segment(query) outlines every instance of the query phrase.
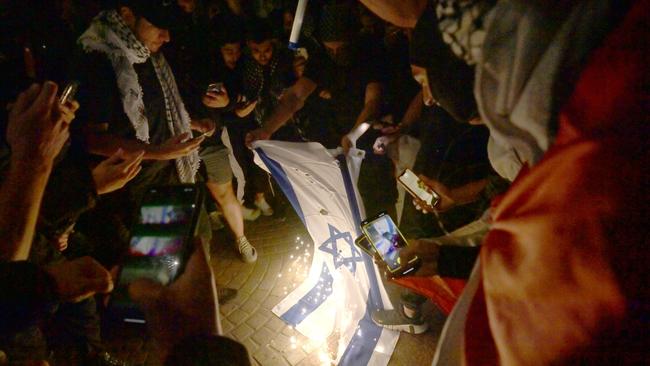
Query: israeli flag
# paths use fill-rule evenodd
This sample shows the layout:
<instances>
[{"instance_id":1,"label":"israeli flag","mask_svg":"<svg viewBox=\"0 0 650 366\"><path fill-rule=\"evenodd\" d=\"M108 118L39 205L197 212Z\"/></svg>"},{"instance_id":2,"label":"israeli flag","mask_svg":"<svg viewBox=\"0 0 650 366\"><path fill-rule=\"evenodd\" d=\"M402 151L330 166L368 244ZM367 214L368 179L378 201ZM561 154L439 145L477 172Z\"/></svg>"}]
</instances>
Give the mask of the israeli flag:
<instances>
[{"instance_id":1,"label":"israeli flag","mask_svg":"<svg viewBox=\"0 0 650 366\"><path fill-rule=\"evenodd\" d=\"M272 311L307 337L316 341L321 341L336 333L338 337L336 364L341 365L387 365L399 336L399 332L385 329L376 325L371 318L372 311L379 309L393 309L373 260L366 253L355 247L354 241L360 234L360 223L365 214L356 186L359 169L363 156L363 151L352 149L347 157L327 150L319 143L300 143L277 141L257 141L253 145L256 156L256 163L271 174L280 186L309 232L314 242L313 259L308 278L276 306Z\"/></svg>"}]
</instances>

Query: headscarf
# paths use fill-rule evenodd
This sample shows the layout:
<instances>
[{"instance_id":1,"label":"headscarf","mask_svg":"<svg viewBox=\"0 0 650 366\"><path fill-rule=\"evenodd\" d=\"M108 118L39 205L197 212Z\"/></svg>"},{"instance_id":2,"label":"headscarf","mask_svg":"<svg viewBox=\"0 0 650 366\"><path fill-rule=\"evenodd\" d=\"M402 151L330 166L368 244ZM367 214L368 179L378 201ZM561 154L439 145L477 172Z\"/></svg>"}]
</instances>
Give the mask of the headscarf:
<instances>
[{"instance_id":1,"label":"headscarf","mask_svg":"<svg viewBox=\"0 0 650 366\"><path fill-rule=\"evenodd\" d=\"M477 108L473 93L474 73L473 69L455 56L443 41L434 11L431 7L427 7L417 23L412 35L410 46L410 63L427 69L428 80L432 95L441 107L453 116L458 122L466 122L478 115Z\"/></svg>"},{"instance_id":2,"label":"headscarf","mask_svg":"<svg viewBox=\"0 0 650 366\"><path fill-rule=\"evenodd\" d=\"M517 1L505 1L498 4L486 20L487 33L483 47L483 54L476 71L475 95L482 119L490 130L491 136L500 147L513 150L522 162L532 165L538 162L554 140L557 112L570 92L579 70L591 50L600 43L611 27L616 2L612 0L585 0L578 3L565 4L549 9Z\"/></svg>"}]
</instances>

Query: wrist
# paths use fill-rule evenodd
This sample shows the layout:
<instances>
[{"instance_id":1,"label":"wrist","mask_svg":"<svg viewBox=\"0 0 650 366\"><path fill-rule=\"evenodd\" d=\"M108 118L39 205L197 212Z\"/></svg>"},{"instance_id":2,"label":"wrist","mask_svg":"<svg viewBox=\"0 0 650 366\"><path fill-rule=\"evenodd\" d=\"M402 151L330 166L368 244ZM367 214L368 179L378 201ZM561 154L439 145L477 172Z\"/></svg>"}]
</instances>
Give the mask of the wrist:
<instances>
[{"instance_id":1,"label":"wrist","mask_svg":"<svg viewBox=\"0 0 650 366\"><path fill-rule=\"evenodd\" d=\"M12 168L19 169L20 172L29 174L30 175L48 174L52 171L54 164L54 159L47 157L34 157L33 155L29 156L28 154L12 154L10 165Z\"/></svg>"}]
</instances>

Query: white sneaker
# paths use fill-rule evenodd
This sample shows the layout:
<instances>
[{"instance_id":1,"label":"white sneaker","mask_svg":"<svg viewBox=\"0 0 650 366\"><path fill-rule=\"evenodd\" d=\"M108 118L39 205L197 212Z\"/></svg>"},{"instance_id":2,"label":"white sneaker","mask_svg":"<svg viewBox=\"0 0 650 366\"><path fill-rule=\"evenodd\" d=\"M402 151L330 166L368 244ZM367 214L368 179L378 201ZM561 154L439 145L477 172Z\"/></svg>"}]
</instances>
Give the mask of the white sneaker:
<instances>
[{"instance_id":1,"label":"white sneaker","mask_svg":"<svg viewBox=\"0 0 650 366\"><path fill-rule=\"evenodd\" d=\"M252 263L256 261L257 257L257 253L255 248L253 247L245 236L244 236L237 240L237 244L239 252L242 257L243 261L247 263Z\"/></svg>"},{"instance_id":2,"label":"white sneaker","mask_svg":"<svg viewBox=\"0 0 650 366\"><path fill-rule=\"evenodd\" d=\"M252 209L242 205L242 213L244 220L249 221L254 221L258 219L262 212L258 209Z\"/></svg>"},{"instance_id":3,"label":"white sneaker","mask_svg":"<svg viewBox=\"0 0 650 366\"><path fill-rule=\"evenodd\" d=\"M258 207L261 211L262 215L267 216L272 216L274 212L272 207L266 201L264 196L260 197L262 198L256 198L254 203L256 207Z\"/></svg>"}]
</instances>

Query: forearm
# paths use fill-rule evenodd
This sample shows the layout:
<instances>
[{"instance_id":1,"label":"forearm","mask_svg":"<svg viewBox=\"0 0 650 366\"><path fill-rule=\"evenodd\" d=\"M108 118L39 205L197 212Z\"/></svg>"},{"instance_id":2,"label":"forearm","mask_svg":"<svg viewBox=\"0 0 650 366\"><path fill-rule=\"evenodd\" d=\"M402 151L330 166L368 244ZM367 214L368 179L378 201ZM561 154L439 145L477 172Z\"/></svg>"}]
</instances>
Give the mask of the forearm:
<instances>
[{"instance_id":1,"label":"forearm","mask_svg":"<svg viewBox=\"0 0 650 366\"><path fill-rule=\"evenodd\" d=\"M145 152L143 159L156 160L158 159L154 146L134 139L128 139L105 133L100 134L92 133L87 133L85 136L88 149L90 153L102 156L109 157L113 155L120 148L127 153L133 153L144 150Z\"/></svg>"},{"instance_id":2,"label":"forearm","mask_svg":"<svg viewBox=\"0 0 650 366\"><path fill-rule=\"evenodd\" d=\"M481 193L485 188L488 182L488 179L482 179L480 180L471 182L467 184L457 188L451 190L454 201L456 205L462 205L470 203L475 201L479 199Z\"/></svg>"},{"instance_id":3,"label":"forearm","mask_svg":"<svg viewBox=\"0 0 650 366\"><path fill-rule=\"evenodd\" d=\"M272 134L284 125L288 120L292 118L294 114L304 106L304 101L293 93L286 93L281 99L279 103L271 115L262 126L268 133Z\"/></svg>"},{"instance_id":4,"label":"forearm","mask_svg":"<svg viewBox=\"0 0 650 366\"><path fill-rule=\"evenodd\" d=\"M357 119L353 128L354 129L361 125L362 123L379 119L380 115L380 109L381 101L378 99L372 99L367 101L366 102L362 110Z\"/></svg>"},{"instance_id":5,"label":"forearm","mask_svg":"<svg viewBox=\"0 0 650 366\"><path fill-rule=\"evenodd\" d=\"M406 111L403 116L400 124L402 130L407 130L421 117L424 105L422 95L421 89L415 96L410 103Z\"/></svg>"},{"instance_id":6,"label":"forearm","mask_svg":"<svg viewBox=\"0 0 650 366\"><path fill-rule=\"evenodd\" d=\"M2 248L0 255L0 259L8 261L26 260L29 255L42 199L52 168L52 162L37 163L16 158L12 158L7 176L0 189L0 244Z\"/></svg>"}]
</instances>

